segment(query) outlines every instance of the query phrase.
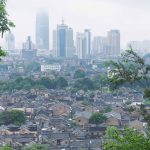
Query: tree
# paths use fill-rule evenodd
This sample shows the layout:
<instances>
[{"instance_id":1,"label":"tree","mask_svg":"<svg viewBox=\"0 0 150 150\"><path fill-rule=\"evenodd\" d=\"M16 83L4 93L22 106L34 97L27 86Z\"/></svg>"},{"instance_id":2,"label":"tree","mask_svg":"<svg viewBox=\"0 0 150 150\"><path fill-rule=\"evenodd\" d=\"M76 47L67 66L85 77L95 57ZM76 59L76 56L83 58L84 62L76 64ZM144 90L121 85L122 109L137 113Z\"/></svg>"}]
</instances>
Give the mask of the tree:
<instances>
[{"instance_id":1,"label":"tree","mask_svg":"<svg viewBox=\"0 0 150 150\"><path fill-rule=\"evenodd\" d=\"M24 112L23 112L19 110L14 110L10 111L11 115L10 116L12 120L12 123L16 125L20 125L19 126L25 123L26 119Z\"/></svg>"},{"instance_id":2,"label":"tree","mask_svg":"<svg viewBox=\"0 0 150 150\"><path fill-rule=\"evenodd\" d=\"M1 147L0 150L14 150L12 148L8 146L3 146L5 147Z\"/></svg>"},{"instance_id":3,"label":"tree","mask_svg":"<svg viewBox=\"0 0 150 150\"><path fill-rule=\"evenodd\" d=\"M100 124L106 121L107 119L107 118L104 114L100 113L93 113L89 120L89 123L96 124Z\"/></svg>"},{"instance_id":4,"label":"tree","mask_svg":"<svg viewBox=\"0 0 150 150\"><path fill-rule=\"evenodd\" d=\"M150 150L150 139L145 137L144 135L133 129L128 128L121 130L117 130L117 129L113 127L109 127L111 128L108 128L105 135L104 146L104 150Z\"/></svg>"},{"instance_id":5,"label":"tree","mask_svg":"<svg viewBox=\"0 0 150 150\"><path fill-rule=\"evenodd\" d=\"M77 79L74 84L73 87L76 89L81 90L81 89L86 91L87 90L94 90L95 89L93 81L89 78L83 78L81 79Z\"/></svg>"},{"instance_id":6,"label":"tree","mask_svg":"<svg viewBox=\"0 0 150 150\"><path fill-rule=\"evenodd\" d=\"M108 105L105 109L105 113L107 113L112 111L112 109L110 105Z\"/></svg>"},{"instance_id":7,"label":"tree","mask_svg":"<svg viewBox=\"0 0 150 150\"><path fill-rule=\"evenodd\" d=\"M85 73L84 70L79 69L75 71L74 76L75 79L80 78L84 78L85 77Z\"/></svg>"},{"instance_id":8,"label":"tree","mask_svg":"<svg viewBox=\"0 0 150 150\"><path fill-rule=\"evenodd\" d=\"M109 85L110 83L108 80L107 74L102 73L104 74L99 74L94 77L94 83L97 88L99 88L103 86L103 87Z\"/></svg>"},{"instance_id":9,"label":"tree","mask_svg":"<svg viewBox=\"0 0 150 150\"><path fill-rule=\"evenodd\" d=\"M22 149L24 150L49 150L48 146L47 145L39 144L33 144L28 146L24 148Z\"/></svg>"},{"instance_id":10,"label":"tree","mask_svg":"<svg viewBox=\"0 0 150 150\"><path fill-rule=\"evenodd\" d=\"M12 124L19 125L19 126L25 123L26 119L25 115L22 111L16 110L12 110L10 111L5 111L0 113L0 124L3 125L1 124L7 125Z\"/></svg>"},{"instance_id":11,"label":"tree","mask_svg":"<svg viewBox=\"0 0 150 150\"><path fill-rule=\"evenodd\" d=\"M57 88L61 88L59 89L64 88L68 86L68 84L67 80L63 77L60 77L56 78L56 84Z\"/></svg>"},{"instance_id":12,"label":"tree","mask_svg":"<svg viewBox=\"0 0 150 150\"><path fill-rule=\"evenodd\" d=\"M10 30L10 28L15 26L13 22L8 19L8 15L9 16L6 10L6 0L0 0L0 31L2 39L5 32ZM2 49L0 46L0 57L3 56L7 55L6 54Z\"/></svg>"},{"instance_id":13,"label":"tree","mask_svg":"<svg viewBox=\"0 0 150 150\"><path fill-rule=\"evenodd\" d=\"M56 87L56 82L54 80L44 77L43 77L39 80L39 84L44 86L45 87L49 89L55 89Z\"/></svg>"},{"instance_id":14,"label":"tree","mask_svg":"<svg viewBox=\"0 0 150 150\"><path fill-rule=\"evenodd\" d=\"M144 91L144 98L146 98L150 99L150 89L146 88Z\"/></svg>"},{"instance_id":15,"label":"tree","mask_svg":"<svg viewBox=\"0 0 150 150\"><path fill-rule=\"evenodd\" d=\"M106 65L110 67L109 76L109 81L113 84L114 88L116 88L121 85L127 83L133 85L133 84L138 82L142 87L146 87L149 88L150 86L150 79L148 75L150 70L150 65L146 64L143 58L142 58L135 53L131 47L130 49L125 51L121 56L121 60L119 60L118 62L112 61L111 61Z\"/></svg>"}]
</instances>

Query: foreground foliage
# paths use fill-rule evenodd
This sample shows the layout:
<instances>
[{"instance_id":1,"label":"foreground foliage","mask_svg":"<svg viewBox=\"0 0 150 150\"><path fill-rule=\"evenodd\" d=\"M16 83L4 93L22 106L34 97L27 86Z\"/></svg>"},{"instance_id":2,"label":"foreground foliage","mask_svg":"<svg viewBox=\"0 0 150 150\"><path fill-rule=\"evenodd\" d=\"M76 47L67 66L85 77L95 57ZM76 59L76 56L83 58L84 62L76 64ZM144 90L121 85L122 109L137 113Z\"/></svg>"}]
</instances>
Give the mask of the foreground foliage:
<instances>
[{"instance_id":1,"label":"foreground foliage","mask_svg":"<svg viewBox=\"0 0 150 150\"><path fill-rule=\"evenodd\" d=\"M126 129L120 131L117 129L113 127L109 128L108 128L106 132L104 144L104 150L150 150L150 139L144 136L144 135L133 129L126 128Z\"/></svg>"},{"instance_id":2,"label":"foreground foliage","mask_svg":"<svg viewBox=\"0 0 150 150\"><path fill-rule=\"evenodd\" d=\"M48 146L47 145L39 144L33 144L29 146L28 146L22 149L25 150L49 150Z\"/></svg>"},{"instance_id":3,"label":"foreground foliage","mask_svg":"<svg viewBox=\"0 0 150 150\"><path fill-rule=\"evenodd\" d=\"M9 16L6 10L6 0L0 0L0 32L2 39L4 34L4 33L10 30L10 28L15 26L13 22L8 19L8 15ZM3 56L7 55L6 54L2 49L0 45L0 57Z\"/></svg>"},{"instance_id":4,"label":"foreground foliage","mask_svg":"<svg viewBox=\"0 0 150 150\"><path fill-rule=\"evenodd\" d=\"M123 54L122 52L121 58L118 62L112 61L111 61L107 64L110 68L109 75L109 79L115 89L116 88L119 86L127 83L131 85L138 83L142 88L146 88L145 94L145 97L149 98L148 97L150 96L147 92L150 86L150 80L149 75L150 69L150 65L146 63L142 57L138 56L138 54L132 50L132 48L128 50L126 50Z\"/></svg>"},{"instance_id":5,"label":"foreground foliage","mask_svg":"<svg viewBox=\"0 0 150 150\"><path fill-rule=\"evenodd\" d=\"M8 146L3 146L5 147L1 147L0 150L12 150L14 149Z\"/></svg>"}]
</instances>

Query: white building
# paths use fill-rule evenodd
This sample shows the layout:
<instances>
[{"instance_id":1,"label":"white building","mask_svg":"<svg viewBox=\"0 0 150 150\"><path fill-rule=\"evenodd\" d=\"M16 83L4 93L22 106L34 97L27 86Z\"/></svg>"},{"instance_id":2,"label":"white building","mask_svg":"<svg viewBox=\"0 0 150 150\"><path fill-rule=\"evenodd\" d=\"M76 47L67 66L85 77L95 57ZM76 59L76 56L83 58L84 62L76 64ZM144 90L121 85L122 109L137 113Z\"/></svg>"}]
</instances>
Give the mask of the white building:
<instances>
[{"instance_id":1,"label":"white building","mask_svg":"<svg viewBox=\"0 0 150 150\"><path fill-rule=\"evenodd\" d=\"M93 38L92 45L92 55L95 56L100 57L98 56L105 57L107 55L108 47L108 41L106 37L98 36L97 36Z\"/></svg>"},{"instance_id":2,"label":"white building","mask_svg":"<svg viewBox=\"0 0 150 150\"><path fill-rule=\"evenodd\" d=\"M91 31L89 29L85 29L84 32L85 36L85 40L86 52L86 57L90 56L91 52Z\"/></svg>"},{"instance_id":3,"label":"white building","mask_svg":"<svg viewBox=\"0 0 150 150\"><path fill-rule=\"evenodd\" d=\"M11 31L10 30L8 34L7 34L5 38L6 44L6 50L11 51L15 49L15 38L14 33L13 35Z\"/></svg>"},{"instance_id":4,"label":"white building","mask_svg":"<svg viewBox=\"0 0 150 150\"><path fill-rule=\"evenodd\" d=\"M110 32L109 30L107 34L108 44L108 48L109 50L108 57L113 58L114 57L118 57L120 54L120 31L118 30L110 30Z\"/></svg>"},{"instance_id":5,"label":"white building","mask_svg":"<svg viewBox=\"0 0 150 150\"><path fill-rule=\"evenodd\" d=\"M47 64L45 65L41 65L41 72L55 71L60 71L61 69L61 68L60 64Z\"/></svg>"},{"instance_id":6,"label":"white building","mask_svg":"<svg viewBox=\"0 0 150 150\"><path fill-rule=\"evenodd\" d=\"M85 38L85 34L83 33L77 33L76 36L76 52L79 59L83 59L86 58L86 49Z\"/></svg>"},{"instance_id":7,"label":"white building","mask_svg":"<svg viewBox=\"0 0 150 150\"><path fill-rule=\"evenodd\" d=\"M83 59L88 58L91 54L91 33L89 29L85 29L84 32L85 33L77 33L76 36L76 53L79 59Z\"/></svg>"}]
</instances>

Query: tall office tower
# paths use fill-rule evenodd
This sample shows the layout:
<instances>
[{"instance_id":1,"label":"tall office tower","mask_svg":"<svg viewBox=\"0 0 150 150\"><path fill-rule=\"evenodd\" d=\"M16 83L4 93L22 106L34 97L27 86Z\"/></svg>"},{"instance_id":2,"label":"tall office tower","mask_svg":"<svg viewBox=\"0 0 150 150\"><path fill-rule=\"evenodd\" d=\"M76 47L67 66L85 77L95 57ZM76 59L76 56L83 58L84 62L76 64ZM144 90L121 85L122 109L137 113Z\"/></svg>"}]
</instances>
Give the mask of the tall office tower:
<instances>
[{"instance_id":1,"label":"tall office tower","mask_svg":"<svg viewBox=\"0 0 150 150\"><path fill-rule=\"evenodd\" d=\"M68 57L72 57L74 52L74 47L73 32L72 28L71 28L64 24L64 23L63 19L61 25L58 25L56 30L53 31L53 49L55 52L56 57L61 57L63 58Z\"/></svg>"},{"instance_id":2,"label":"tall office tower","mask_svg":"<svg viewBox=\"0 0 150 150\"><path fill-rule=\"evenodd\" d=\"M49 48L49 16L47 12L43 11L38 13L37 12L36 21L36 45L37 49L39 49L48 50Z\"/></svg>"},{"instance_id":3,"label":"tall office tower","mask_svg":"<svg viewBox=\"0 0 150 150\"><path fill-rule=\"evenodd\" d=\"M108 57L116 57L120 55L120 31L118 30L110 30L112 31L108 31L107 35L108 41L109 55Z\"/></svg>"},{"instance_id":4,"label":"tall office tower","mask_svg":"<svg viewBox=\"0 0 150 150\"><path fill-rule=\"evenodd\" d=\"M53 55L56 57L58 57L58 53L57 44L58 46L57 41L57 30L53 30Z\"/></svg>"},{"instance_id":5,"label":"tall office tower","mask_svg":"<svg viewBox=\"0 0 150 150\"><path fill-rule=\"evenodd\" d=\"M86 48L86 41L85 34L83 33L77 33L76 38L76 52L79 59L85 59L86 57L86 53L87 55L86 51L87 53Z\"/></svg>"},{"instance_id":6,"label":"tall office tower","mask_svg":"<svg viewBox=\"0 0 150 150\"><path fill-rule=\"evenodd\" d=\"M8 51L16 49L15 48L15 37L11 31L9 31L5 38L6 44L6 48Z\"/></svg>"},{"instance_id":7,"label":"tall office tower","mask_svg":"<svg viewBox=\"0 0 150 150\"><path fill-rule=\"evenodd\" d=\"M89 29L85 29L84 31L85 37L86 51L86 57L90 56L91 52L91 31Z\"/></svg>"},{"instance_id":8,"label":"tall office tower","mask_svg":"<svg viewBox=\"0 0 150 150\"><path fill-rule=\"evenodd\" d=\"M104 57L105 57L106 53L107 55L108 45L108 41L106 37L97 36L93 38L92 45L92 52L91 52L93 56Z\"/></svg>"}]
</instances>

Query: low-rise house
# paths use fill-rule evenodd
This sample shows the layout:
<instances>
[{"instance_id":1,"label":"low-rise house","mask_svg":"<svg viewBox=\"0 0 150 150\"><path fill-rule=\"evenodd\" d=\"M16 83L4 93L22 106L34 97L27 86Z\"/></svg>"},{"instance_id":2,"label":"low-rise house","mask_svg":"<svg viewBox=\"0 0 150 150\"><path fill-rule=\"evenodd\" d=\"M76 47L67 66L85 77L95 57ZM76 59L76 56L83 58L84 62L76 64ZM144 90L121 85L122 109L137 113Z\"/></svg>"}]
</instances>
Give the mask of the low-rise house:
<instances>
[{"instance_id":1,"label":"low-rise house","mask_svg":"<svg viewBox=\"0 0 150 150\"><path fill-rule=\"evenodd\" d=\"M86 135L88 137L91 139L94 138L99 138L103 136L106 130L106 127L104 126L91 126L87 128Z\"/></svg>"},{"instance_id":2,"label":"low-rise house","mask_svg":"<svg viewBox=\"0 0 150 150\"><path fill-rule=\"evenodd\" d=\"M135 130L142 131L144 129L143 126L143 122L142 122L138 120L134 120L136 121L132 121L129 123L129 127L132 128L137 129Z\"/></svg>"},{"instance_id":3,"label":"low-rise house","mask_svg":"<svg viewBox=\"0 0 150 150\"><path fill-rule=\"evenodd\" d=\"M63 130L67 130L68 128L68 126L69 128L71 124L69 120L65 118L61 117L55 118L57 117L51 117L49 120L49 126L51 126L55 128Z\"/></svg>"},{"instance_id":4,"label":"low-rise house","mask_svg":"<svg viewBox=\"0 0 150 150\"><path fill-rule=\"evenodd\" d=\"M121 125L121 115L120 114L113 111L105 114L107 118L106 123L107 126L113 126L120 127Z\"/></svg>"},{"instance_id":5,"label":"low-rise house","mask_svg":"<svg viewBox=\"0 0 150 150\"><path fill-rule=\"evenodd\" d=\"M121 115L121 124L124 128L125 127L129 126L130 120L130 116L129 118L128 114L123 114L125 115Z\"/></svg>"},{"instance_id":6,"label":"low-rise house","mask_svg":"<svg viewBox=\"0 0 150 150\"><path fill-rule=\"evenodd\" d=\"M65 132L61 133L57 132L55 133L51 131L47 131L45 132L41 132L40 138L39 139L40 143L47 143L51 146L49 147L60 147L62 146L67 147L69 145L70 139L70 133L63 133Z\"/></svg>"},{"instance_id":7,"label":"low-rise house","mask_svg":"<svg viewBox=\"0 0 150 150\"><path fill-rule=\"evenodd\" d=\"M92 113L84 111L83 112L79 112L75 113L74 118L76 124L82 126L83 126L89 123L89 118L91 117Z\"/></svg>"},{"instance_id":8,"label":"low-rise house","mask_svg":"<svg viewBox=\"0 0 150 150\"><path fill-rule=\"evenodd\" d=\"M139 120L141 115L140 116L140 112L136 111L134 111L128 114L130 118L131 121L138 120Z\"/></svg>"},{"instance_id":9,"label":"low-rise house","mask_svg":"<svg viewBox=\"0 0 150 150\"><path fill-rule=\"evenodd\" d=\"M11 144L9 143L8 143L8 139L10 139L9 141L12 143L20 143L20 145L24 145L34 141L37 142L37 132L32 132L25 128L23 128L19 130L17 129L16 131L12 130L14 131L11 131L7 129L0 129L0 140L2 140L8 144Z\"/></svg>"},{"instance_id":10,"label":"low-rise house","mask_svg":"<svg viewBox=\"0 0 150 150\"><path fill-rule=\"evenodd\" d=\"M60 104L56 104L51 107L53 114L53 116L60 116L65 115L65 116L70 114L71 110L71 107L62 103Z\"/></svg>"},{"instance_id":11,"label":"low-rise house","mask_svg":"<svg viewBox=\"0 0 150 150\"><path fill-rule=\"evenodd\" d=\"M73 139L82 140L80 139L85 139L86 133L87 132L85 132L79 128L76 128L72 133L71 139L72 138Z\"/></svg>"}]
</instances>

